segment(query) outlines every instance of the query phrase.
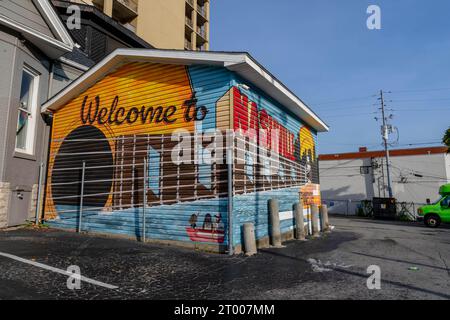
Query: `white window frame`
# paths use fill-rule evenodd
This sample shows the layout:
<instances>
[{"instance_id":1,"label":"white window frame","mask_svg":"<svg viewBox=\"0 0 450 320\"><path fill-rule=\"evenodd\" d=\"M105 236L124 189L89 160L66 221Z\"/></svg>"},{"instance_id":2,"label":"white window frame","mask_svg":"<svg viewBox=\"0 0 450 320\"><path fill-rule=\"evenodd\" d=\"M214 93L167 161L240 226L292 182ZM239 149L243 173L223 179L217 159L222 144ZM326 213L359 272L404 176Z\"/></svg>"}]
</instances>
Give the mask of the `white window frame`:
<instances>
[{"instance_id":1,"label":"white window frame","mask_svg":"<svg viewBox=\"0 0 450 320\"><path fill-rule=\"evenodd\" d=\"M27 73L33 77L32 91L30 99L31 103L30 104L29 110L22 110L19 104L17 119L17 124L19 120L20 111L24 111L27 112L29 117L27 126L26 139L26 148L24 149L17 147L17 125L16 130L15 151L19 153L30 155L34 155L34 150L36 134L36 128L37 114L39 93L39 73L30 67L25 64L22 69L20 84L22 87L23 73ZM20 86L19 91L23 90Z\"/></svg>"},{"instance_id":2,"label":"white window frame","mask_svg":"<svg viewBox=\"0 0 450 320\"><path fill-rule=\"evenodd\" d=\"M251 183L254 183L254 160L253 155L252 155L250 150L246 150L245 153L245 172L246 176L250 179Z\"/></svg>"}]
</instances>

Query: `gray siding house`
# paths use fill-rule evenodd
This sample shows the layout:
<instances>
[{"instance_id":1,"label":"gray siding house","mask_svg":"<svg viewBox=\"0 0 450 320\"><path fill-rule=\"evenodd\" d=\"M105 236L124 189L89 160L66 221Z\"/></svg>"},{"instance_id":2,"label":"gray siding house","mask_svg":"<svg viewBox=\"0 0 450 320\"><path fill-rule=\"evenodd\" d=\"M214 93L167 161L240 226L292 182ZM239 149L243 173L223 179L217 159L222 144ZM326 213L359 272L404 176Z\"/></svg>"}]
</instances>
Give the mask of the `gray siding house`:
<instances>
[{"instance_id":1,"label":"gray siding house","mask_svg":"<svg viewBox=\"0 0 450 320\"><path fill-rule=\"evenodd\" d=\"M20 225L35 215L40 165L46 161L50 128L48 124L49 120L41 116L40 111L41 105L57 92L84 72L88 68L62 56L74 51L75 44L61 20L48 0L1 0L0 5L0 198L0 228Z\"/></svg>"},{"instance_id":2,"label":"gray siding house","mask_svg":"<svg viewBox=\"0 0 450 320\"><path fill-rule=\"evenodd\" d=\"M127 47L140 48L153 48L152 46L93 6L78 4L81 20L79 29L66 30L66 22L69 18L68 8L73 4L69 1L29 0L0 0L0 165L0 228L20 225L40 214L42 210L37 210L38 198L39 173L41 166L45 177L49 137L53 120L40 115L40 109L42 104L60 91L94 65L117 48ZM40 200L45 196L41 187ZM46 182L41 180L42 186Z\"/></svg>"}]
</instances>

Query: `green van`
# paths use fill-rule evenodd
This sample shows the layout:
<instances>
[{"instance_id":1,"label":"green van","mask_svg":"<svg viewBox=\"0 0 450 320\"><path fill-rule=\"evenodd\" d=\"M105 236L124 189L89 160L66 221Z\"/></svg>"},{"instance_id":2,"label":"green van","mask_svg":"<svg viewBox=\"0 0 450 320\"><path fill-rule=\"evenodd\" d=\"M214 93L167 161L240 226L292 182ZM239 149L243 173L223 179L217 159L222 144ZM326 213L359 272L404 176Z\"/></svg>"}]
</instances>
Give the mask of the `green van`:
<instances>
[{"instance_id":1,"label":"green van","mask_svg":"<svg viewBox=\"0 0 450 320\"><path fill-rule=\"evenodd\" d=\"M439 200L433 204L424 206L418 209L419 219L424 221L426 226L430 227L435 228L439 227L441 223L450 223L450 184L442 186L439 191L440 196L441 196Z\"/></svg>"}]
</instances>

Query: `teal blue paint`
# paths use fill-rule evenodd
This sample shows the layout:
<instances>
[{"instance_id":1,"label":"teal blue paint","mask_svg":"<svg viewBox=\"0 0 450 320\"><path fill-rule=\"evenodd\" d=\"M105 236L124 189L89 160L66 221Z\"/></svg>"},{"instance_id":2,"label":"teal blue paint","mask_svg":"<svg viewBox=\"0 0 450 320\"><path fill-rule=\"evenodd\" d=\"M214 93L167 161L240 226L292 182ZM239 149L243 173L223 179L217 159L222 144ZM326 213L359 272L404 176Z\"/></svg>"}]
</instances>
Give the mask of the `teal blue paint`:
<instances>
[{"instance_id":1,"label":"teal blue paint","mask_svg":"<svg viewBox=\"0 0 450 320\"><path fill-rule=\"evenodd\" d=\"M196 125L199 132L216 128L216 103L234 84L245 83L250 86L250 90L240 89L249 99L257 104L258 110L266 110L268 114L298 137L301 127L306 124L263 92L224 68L219 67L191 66L188 69L198 106L205 106L208 111L205 119ZM198 226L202 225L207 214L213 217L218 214L222 216L225 233L224 245L228 245L228 198L205 199L168 205L158 205L151 207L147 207L146 224L146 239L193 242L186 231L191 226L190 220L193 215L198 215ZM299 201L299 191L297 187L233 196L233 224L231 228L233 235L233 245L238 245L242 243L242 227L245 222L253 222L255 226L256 239L261 239L269 235L269 224L268 201L273 198L278 199L280 204L280 212L291 211L294 204ZM116 210L112 212L102 212L102 208L92 209L87 208L83 214L82 225L82 230L104 233L109 233L140 237L142 230L142 208L136 208L124 210ZM155 196L160 194L160 179L165 179L161 174L161 155L149 145L148 158L148 186ZM59 219L48 221L49 226L71 229L76 229L78 212L76 207L58 207ZM211 189L211 165L202 164L198 167L199 181L206 189ZM283 233L292 230L294 223L293 219L281 220L281 228ZM247 174L253 177L253 158L246 154L247 164L245 168ZM283 178L290 175L295 176L292 172L281 170L279 175ZM310 129L317 143L317 134L314 130ZM200 155L204 155L204 150L199 150ZM64 213L68 210L73 211Z\"/></svg>"},{"instance_id":2,"label":"teal blue paint","mask_svg":"<svg viewBox=\"0 0 450 320\"><path fill-rule=\"evenodd\" d=\"M149 189L156 195L159 195L160 193L161 159L161 156L159 152L152 147L148 146L149 149L148 154L148 159L147 163L148 169L148 185Z\"/></svg>"},{"instance_id":3,"label":"teal blue paint","mask_svg":"<svg viewBox=\"0 0 450 320\"><path fill-rule=\"evenodd\" d=\"M150 240L167 240L188 242L192 242L185 229L189 227L189 220L192 214L199 214L199 227L203 224L205 216L208 214L214 216L221 213L223 226L226 235L227 223L227 208L228 198L218 199L200 200L172 205L167 205L148 207L146 213L146 238ZM83 212L82 227L82 231L127 235L133 237L141 237L142 227L142 208L137 208L122 210L118 210L107 213L103 212L98 208L96 209L88 208ZM47 221L47 225L51 227L69 229L75 230L77 223L77 207L69 206L71 207L58 207L59 217L58 219ZM226 246L228 239L225 235L225 240L222 244ZM213 241L208 244L218 244ZM66 211L73 211L70 213L63 213Z\"/></svg>"},{"instance_id":4,"label":"teal blue paint","mask_svg":"<svg viewBox=\"0 0 450 320\"><path fill-rule=\"evenodd\" d=\"M253 164L254 166L253 157L249 152L248 149L245 154L245 159L246 165L245 165L247 177L253 182L254 178L254 169Z\"/></svg>"},{"instance_id":5,"label":"teal blue paint","mask_svg":"<svg viewBox=\"0 0 450 320\"><path fill-rule=\"evenodd\" d=\"M209 164L203 164L199 165L199 181L205 188L210 189L211 189L212 185L212 174L211 165Z\"/></svg>"},{"instance_id":6,"label":"teal blue paint","mask_svg":"<svg viewBox=\"0 0 450 320\"><path fill-rule=\"evenodd\" d=\"M191 83L196 94L196 98L198 99L197 105L206 107L208 111L206 118L202 122L201 126L203 131L209 129L216 129L216 103L230 88L231 75L227 69L219 67L203 66L188 66Z\"/></svg>"},{"instance_id":7,"label":"teal blue paint","mask_svg":"<svg viewBox=\"0 0 450 320\"><path fill-rule=\"evenodd\" d=\"M234 224L233 233L233 245L238 245L242 243L242 228L244 223L251 222L255 224L255 232L257 240L269 236L269 224L268 201L271 199L278 199L280 204L280 212L293 211L293 205L299 201L299 188L293 188L265 191L243 195L235 195L233 201L233 220ZM310 130L317 146L317 132L311 128L303 121L295 115L255 86L233 73L231 73L232 80L231 84L238 87L241 92L248 97L249 101L255 102L259 111L266 110L269 115L295 135L296 139L299 139L300 130L303 126L307 126ZM293 230L294 224L294 219L280 221L281 231L283 233ZM295 177L296 175L294 171L289 172L282 168L280 168L279 174L282 179L289 175ZM239 84L245 84L249 86L248 90L244 88ZM270 173L266 169L265 174Z\"/></svg>"},{"instance_id":8,"label":"teal blue paint","mask_svg":"<svg viewBox=\"0 0 450 320\"><path fill-rule=\"evenodd\" d=\"M278 199L280 205L279 212L292 211L293 205L299 201L298 188L291 188L267 191L264 191L242 195L235 195L233 200L234 208L233 212L234 226L234 238L233 244L236 245L243 243L242 234L241 232L244 224L249 222L254 223L256 238L261 239L269 236L269 222L268 201L271 199ZM281 226L283 233L291 230L294 224L292 219L291 221L282 221Z\"/></svg>"}]
</instances>

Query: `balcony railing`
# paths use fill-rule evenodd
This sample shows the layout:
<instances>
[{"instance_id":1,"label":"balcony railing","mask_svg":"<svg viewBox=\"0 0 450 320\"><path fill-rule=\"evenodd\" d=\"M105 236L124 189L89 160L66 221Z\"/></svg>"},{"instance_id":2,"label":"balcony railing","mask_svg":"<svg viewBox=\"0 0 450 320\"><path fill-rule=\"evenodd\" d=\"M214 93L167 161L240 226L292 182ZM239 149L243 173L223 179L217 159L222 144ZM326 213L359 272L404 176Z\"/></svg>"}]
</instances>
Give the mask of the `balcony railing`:
<instances>
[{"instance_id":1,"label":"balcony railing","mask_svg":"<svg viewBox=\"0 0 450 320\"><path fill-rule=\"evenodd\" d=\"M197 46L197 50L200 51L206 51L206 44L204 44L200 46Z\"/></svg>"},{"instance_id":2,"label":"balcony railing","mask_svg":"<svg viewBox=\"0 0 450 320\"><path fill-rule=\"evenodd\" d=\"M187 25L193 29L193 22L191 18L187 17L185 17L186 23Z\"/></svg>"},{"instance_id":3,"label":"balcony railing","mask_svg":"<svg viewBox=\"0 0 450 320\"><path fill-rule=\"evenodd\" d=\"M204 26L201 27L197 26L196 30L198 34L204 38L206 38L206 31Z\"/></svg>"},{"instance_id":4,"label":"balcony railing","mask_svg":"<svg viewBox=\"0 0 450 320\"><path fill-rule=\"evenodd\" d=\"M115 0L118 2L135 12L137 13L138 11L138 4L137 0Z\"/></svg>"},{"instance_id":5,"label":"balcony railing","mask_svg":"<svg viewBox=\"0 0 450 320\"><path fill-rule=\"evenodd\" d=\"M188 2L193 8L194 6L194 1L192 0L186 0L187 4Z\"/></svg>"},{"instance_id":6,"label":"balcony railing","mask_svg":"<svg viewBox=\"0 0 450 320\"><path fill-rule=\"evenodd\" d=\"M192 42L187 40L186 38L184 42L185 49L190 50L192 50L193 46L192 48Z\"/></svg>"},{"instance_id":7,"label":"balcony railing","mask_svg":"<svg viewBox=\"0 0 450 320\"><path fill-rule=\"evenodd\" d=\"M206 18L206 10L205 6L203 6L197 5L197 10L202 16Z\"/></svg>"}]
</instances>

